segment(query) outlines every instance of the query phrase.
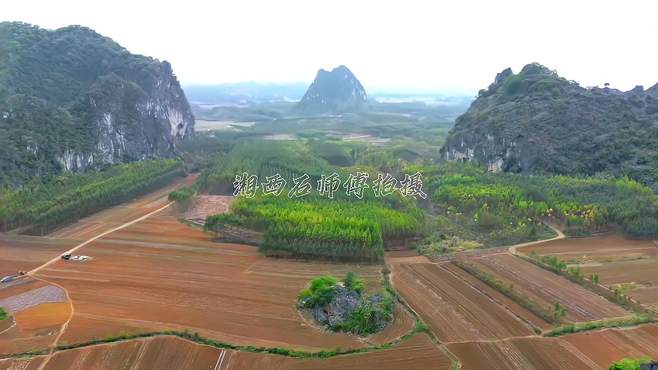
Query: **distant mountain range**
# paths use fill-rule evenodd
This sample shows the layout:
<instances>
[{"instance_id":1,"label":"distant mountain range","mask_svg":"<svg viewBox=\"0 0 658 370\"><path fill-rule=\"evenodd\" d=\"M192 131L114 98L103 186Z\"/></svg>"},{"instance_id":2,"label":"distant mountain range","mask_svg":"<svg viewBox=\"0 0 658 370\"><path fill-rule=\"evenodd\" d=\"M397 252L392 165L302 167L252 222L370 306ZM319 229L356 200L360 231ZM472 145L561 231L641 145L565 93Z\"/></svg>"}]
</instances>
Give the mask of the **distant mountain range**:
<instances>
[{"instance_id":1,"label":"distant mountain range","mask_svg":"<svg viewBox=\"0 0 658 370\"><path fill-rule=\"evenodd\" d=\"M319 70L313 82L309 87L301 100L295 107L295 111L304 114L332 114L357 111L366 107L367 103L367 95L363 86L351 71L346 66L341 65L328 72L323 69Z\"/></svg>"},{"instance_id":2,"label":"distant mountain range","mask_svg":"<svg viewBox=\"0 0 658 370\"><path fill-rule=\"evenodd\" d=\"M300 100L304 94L308 85L305 83L271 83L249 82L240 82L236 83L231 83L208 85L191 85L183 87L190 102L194 104L205 105L222 104L226 105L231 104L237 105L258 102L276 102L283 101L296 102Z\"/></svg>"},{"instance_id":3,"label":"distant mountain range","mask_svg":"<svg viewBox=\"0 0 658 370\"><path fill-rule=\"evenodd\" d=\"M68 170L73 171L99 167L114 163L154 157L166 157L175 155L175 145L180 139L194 132L194 117L169 63L144 56L132 54L113 41L85 27L75 26L49 30L19 22L2 22L0 26L0 136L0 183L19 184L35 176L46 176Z\"/></svg>"},{"instance_id":4,"label":"distant mountain range","mask_svg":"<svg viewBox=\"0 0 658 370\"><path fill-rule=\"evenodd\" d=\"M442 157L447 160L461 160L474 161L484 164L494 171L537 173L629 176L658 190L658 84L646 90L640 86L625 92L609 88L584 88L559 76L556 72L536 63L527 65L516 75L508 68L497 75L493 84L481 91L466 113L459 117L442 150Z\"/></svg>"}]
</instances>

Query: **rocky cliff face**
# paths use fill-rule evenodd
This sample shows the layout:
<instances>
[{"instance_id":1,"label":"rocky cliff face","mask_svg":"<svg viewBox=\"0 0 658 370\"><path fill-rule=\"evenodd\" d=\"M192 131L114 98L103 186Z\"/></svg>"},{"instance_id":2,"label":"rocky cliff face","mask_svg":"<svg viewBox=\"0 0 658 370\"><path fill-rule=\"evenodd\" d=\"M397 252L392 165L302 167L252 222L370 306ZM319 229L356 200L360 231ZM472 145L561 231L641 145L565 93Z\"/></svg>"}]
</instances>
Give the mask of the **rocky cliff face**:
<instances>
[{"instance_id":1,"label":"rocky cliff face","mask_svg":"<svg viewBox=\"0 0 658 370\"><path fill-rule=\"evenodd\" d=\"M11 145L0 150L0 158L3 162L0 183L20 182L33 176L43 176L64 171L78 171L147 158L176 156L176 143L194 132L194 118L184 94L168 62L132 54L111 40L83 27L73 26L51 31L21 23L0 23L0 129L7 134L4 140Z\"/></svg>"},{"instance_id":2,"label":"rocky cliff face","mask_svg":"<svg viewBox=\"0 0 658 370\"><path fill-rule=\"evenodd\" d=\"M366 105L367 99L367 95L365 90L359 81L349 69L342 65L329 72L323 69L318 72L314 80L301 100L295 108L295 112L306 114L334 114L360 110Z\"/></svg>"},{"instance_id":3,"label":"rocky cliff face","mask_svg":"<svg viewBox=\"0 0 658 370\"><path fill-rule=\"evenodd\" d=\"M486 90L482 90L467 112L458 118L442 150L442 157L446 160L474 161L487 166L491 172L503 171L541 173L629 175L651 185L658 179L657 163L658 153L658 85L646 90L641 87L625 92L608 88L583 88L576 83L559 77L557 73L537 64L529 64L517 75L508 68L497 75L494 82Z\"/></svg>"}]
</instances>

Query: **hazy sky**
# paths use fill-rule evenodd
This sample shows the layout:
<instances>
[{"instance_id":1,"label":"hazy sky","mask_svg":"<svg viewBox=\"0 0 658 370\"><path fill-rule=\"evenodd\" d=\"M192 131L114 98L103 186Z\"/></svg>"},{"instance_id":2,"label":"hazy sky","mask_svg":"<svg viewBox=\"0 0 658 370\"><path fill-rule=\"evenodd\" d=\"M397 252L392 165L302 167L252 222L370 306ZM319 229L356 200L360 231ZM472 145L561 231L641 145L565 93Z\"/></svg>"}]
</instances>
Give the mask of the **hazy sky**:
<instances>
[{"instance_id":1,"label":"hazy sky","mask_svg":"<svg viewBox=\"0 0 658 370\"><path fill-rule=\"evenodd\" d=\"M638 84L648 87L658 82L658 2L625 0L477 1L354 0L348 1L278 0L180 1L2 0L0 20L26 21L49 29L76 23L88 26L120 43L131 51L170 61L183 84L253 81L283 82L292 81L311 81L318 69L344 64L351 68L368 90L392 88L474 93L492 82L496 73L509 66L516 71L529 62L537 61L586 86L610 82L614 87L629 89Z\"/></svg>"}]
</instances>

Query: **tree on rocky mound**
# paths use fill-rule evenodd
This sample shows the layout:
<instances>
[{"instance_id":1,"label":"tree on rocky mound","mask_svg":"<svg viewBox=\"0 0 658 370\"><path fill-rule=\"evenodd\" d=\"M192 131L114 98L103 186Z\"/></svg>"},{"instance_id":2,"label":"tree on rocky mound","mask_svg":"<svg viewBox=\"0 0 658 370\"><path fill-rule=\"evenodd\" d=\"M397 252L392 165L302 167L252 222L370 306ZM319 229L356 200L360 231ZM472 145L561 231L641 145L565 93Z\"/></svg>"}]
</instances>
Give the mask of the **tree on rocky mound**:
<instances>
[{"instance_id":1,"label":"tree on rocky mound","mask_svg":"<svg viewBox=\"0 0 658 370\"><path fill-rule=\"evenodd\" d=\"M342 331L360 335L368 335L381 330L392 320L394 305L393 297L384 289L370 295L364 294L365 283L354 272L349 272L341 283L334 276L324 276L313 279L310 284L309 288L303 289L298 296L298 307L311 313L316 322L334 331Z\"/></svg>"}]
</instances>

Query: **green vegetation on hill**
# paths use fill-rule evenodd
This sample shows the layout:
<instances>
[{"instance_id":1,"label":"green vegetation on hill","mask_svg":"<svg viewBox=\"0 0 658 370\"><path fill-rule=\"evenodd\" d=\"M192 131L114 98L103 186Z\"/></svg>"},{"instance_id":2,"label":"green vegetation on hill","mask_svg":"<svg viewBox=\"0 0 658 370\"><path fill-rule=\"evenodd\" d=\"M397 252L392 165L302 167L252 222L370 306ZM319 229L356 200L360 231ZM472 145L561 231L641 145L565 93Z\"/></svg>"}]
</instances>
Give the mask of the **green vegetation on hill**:
<instances>
[{"instance_id":1,"label":"green vegetation on hill","mask_svg":"<svg viewBox=\"0 0 658 370\"><path fill-rule=\"evenodd\" d=\"M1 307L0 308L0 321L6 320L9 316L5 310Z\"/></svg>"},{"instance_id":2,"label":"green vegetation on hill","mask_svg":"<svg viewBox=\"0 0 658 370\"><path fill-rule=\"evenodd\" d=\"M482 91L467 112L458 118L442 150L442 158L452 160L471 160L501 171L541 174L553 174L577 176L585 175L592 176L603 174L619 177L627 176L658 191L658 126L654 125L658 117L658 84L646 90L639 87L626 92L608 88L584 88L541 65L534 63L527 65L516 75L509 68L497 75L494 83Z\"/></svg>"},{"instance_id":3,"label":"green vegetation on hill","mask_svg":"<svg viewBox=\"0 0 658 370\"><path fill-rule=\"evenodd\" d=\"M0 185L19 187L31 181L32 177L54 177L68 170L100 169L114 163L150 158L173 156L173 143L181 136L191 132L193 125L191 110L169 64L148 57L132 54L113 41L85 27L71 26L51 31L20 22L0 22L0 133ZM182 118L175 122L154 111L166 109Z\"/></svg>"},{"instance_id":4,"label":"green vegetation on hill","mask_svg":"<svg viewBox=\"0 0 658 370\"><path fill-rule=\"evenodd\" d=\"M151 160L113 166L105 171L65 175L43 182L37 178L20 190L13 190L6 187L0 189L0 230L9 230L19 227L27 227L26 233L44 234L56 228L103 209L165 185L175 177L183 174L180 160Z\"/></svg>"},{"instance_id":5,"label":"green vegetation on hill","mask_svg":"<svg viewBox=\"0 0 658 370\"><path fill-rule=\"evenodd\" d=\"M233 184L236 175L246 172L250 175L257 175L262 181L267 176L278 174L289 180L296 176L307 174L313 179L317 179L323 171L331 173L331 167L327 161L312 153L308 147L302 143L296 142L283 142L260 140L245 140L232 146L226 155L217 157L215 161L202 173L199 182L201 189L214 193L229 193L233 191Z\"/></svg>"}]
</instances>

